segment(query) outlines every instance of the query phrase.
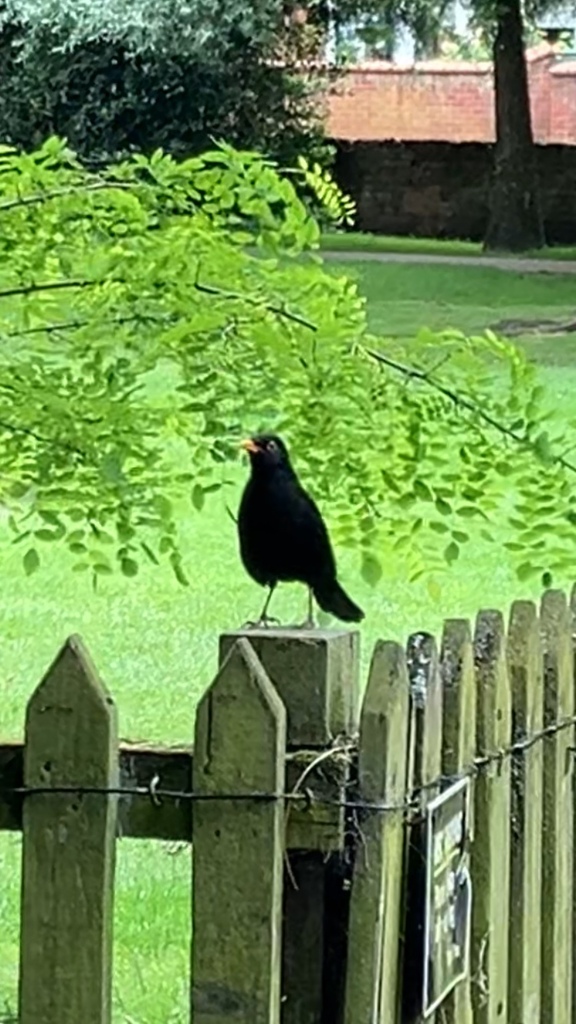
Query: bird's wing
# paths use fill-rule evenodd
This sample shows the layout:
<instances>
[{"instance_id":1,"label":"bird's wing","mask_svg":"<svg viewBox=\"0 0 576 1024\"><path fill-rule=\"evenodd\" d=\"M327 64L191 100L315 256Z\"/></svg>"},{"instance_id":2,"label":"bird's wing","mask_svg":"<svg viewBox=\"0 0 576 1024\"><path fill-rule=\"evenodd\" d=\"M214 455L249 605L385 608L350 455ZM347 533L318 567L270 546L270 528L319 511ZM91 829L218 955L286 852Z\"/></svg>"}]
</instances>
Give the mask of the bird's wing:
<instances>
[{"instance_id":1,"label":"bird's wing","mask_svg":"<svg viewBox=\"0 0 576 1024\"><path fill-rule=\"evenodd\" d=\"M331 577L335 575L335 562L327 528L314 499L297 483L289 497L291 545L303 564L302 568L308 574L315 577Z\"/></svg>"}]
</instances>

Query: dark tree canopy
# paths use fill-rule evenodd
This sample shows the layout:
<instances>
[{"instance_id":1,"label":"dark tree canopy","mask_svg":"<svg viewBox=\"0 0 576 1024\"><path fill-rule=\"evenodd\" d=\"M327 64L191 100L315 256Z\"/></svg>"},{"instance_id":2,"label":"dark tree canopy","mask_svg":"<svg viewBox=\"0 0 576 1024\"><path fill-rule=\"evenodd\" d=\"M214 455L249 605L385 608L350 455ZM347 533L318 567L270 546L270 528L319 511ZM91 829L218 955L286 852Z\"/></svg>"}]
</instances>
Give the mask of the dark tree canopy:
<instances>
[{"instance_id":1,"label":"dark tree canopy","mask_svg":"<svg viewBox=\"0 0 576 1024\"><path fill-rule=\"evenodd\" d=\"M287 164L299 153L327 157L323 136L320 76L295 68L296 62L307 53L311 41L308 27L295 25L279 0L263 0L259 3L229 0L225 4L199 0L184 5L170 0L132 0L85 3L7 0L0 14L0 69L3 85L0 101L0 138L18 145L39 145L52 132L66 137L80 156L94 165L136 151L153 152L158 146L179 157L204 150L214 138L223 138L242 147L258 149Z\"/></svg>"}]
</instances>

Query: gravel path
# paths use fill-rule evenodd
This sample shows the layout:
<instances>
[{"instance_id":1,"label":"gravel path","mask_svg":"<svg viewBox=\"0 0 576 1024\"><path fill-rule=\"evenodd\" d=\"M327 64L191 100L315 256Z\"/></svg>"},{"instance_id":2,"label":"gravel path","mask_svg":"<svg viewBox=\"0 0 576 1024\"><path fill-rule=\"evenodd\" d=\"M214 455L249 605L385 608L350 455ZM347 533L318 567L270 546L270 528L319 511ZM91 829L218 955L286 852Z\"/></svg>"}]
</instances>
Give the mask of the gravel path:
<instances>
[{"instance_id":1,"label":"gravel path","mask_svg":"<svg viewBox=\"0 0 576 1024\"><path fill-rule=\"evenodd\" d=\"M490 267L506 271L520 273L544 273L569 275L576 274L576 261L567 261L546 259L487 256L468 256L383 252L355 251L351 252L322 250L320 254L327 259L348 262L368 261L419 264L458 265L459 266L468 265Z\"/></svg>"}]
</instances>

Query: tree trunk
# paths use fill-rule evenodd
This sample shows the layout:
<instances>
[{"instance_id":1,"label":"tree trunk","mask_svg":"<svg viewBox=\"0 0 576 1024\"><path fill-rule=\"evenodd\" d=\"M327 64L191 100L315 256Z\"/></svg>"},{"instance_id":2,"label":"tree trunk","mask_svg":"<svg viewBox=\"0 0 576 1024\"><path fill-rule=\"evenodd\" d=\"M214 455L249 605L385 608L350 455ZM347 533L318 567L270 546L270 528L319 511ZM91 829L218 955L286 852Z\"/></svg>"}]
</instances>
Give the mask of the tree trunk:
<instances>
[{"instance_id":1,"label":"tree trunk","mask_svg":"<svg viewBox=\"0 0 576 1024\"><path fill-rule=\"evenodd\" d=\"M496 7L496 29L493 48L497 139L495 154L494 176L491 189L489 219L484 245L485 250L519 252L542 247L545 243L540 201L535 149L532 131L525 52L521 0L498 0Z\"/></svg>"}]
</instances>

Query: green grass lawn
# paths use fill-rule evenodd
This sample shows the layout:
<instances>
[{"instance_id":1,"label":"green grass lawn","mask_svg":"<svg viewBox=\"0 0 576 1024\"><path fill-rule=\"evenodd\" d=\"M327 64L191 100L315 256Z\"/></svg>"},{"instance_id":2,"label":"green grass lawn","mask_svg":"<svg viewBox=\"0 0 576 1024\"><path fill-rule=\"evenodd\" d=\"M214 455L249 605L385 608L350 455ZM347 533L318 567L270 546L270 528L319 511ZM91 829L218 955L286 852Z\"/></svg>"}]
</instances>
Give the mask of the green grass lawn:
<instances>
[{"instance_id":1,"label":"green grass lawn","mask_svg":"<svg viewBox=\"0 0 576 1024\"><path fill-rule=\"evenodd\" d=\"M43 569L29 580L20 571L21 552L0 539L4 585L0 611L0 677L3 737L21 738L26 700L67 635L80 632L118 704L121 736L132 740L171 743L192 741L195 704L215 672L218 633L238 626L259 609L263 593L245 576L238 559L234 525L226 513L225 502L235 506L246 470L240 463L234 472L235 486L226 496L216 496L201 513L184 510L182 531L192 585L187 591L179 587L168 570L149 566L134 580L111 578L94 594L84 576L71 573L68 555L47 547ZM119 844L116 910L115 1011L117 1024L175 1024L186 1021L190 929L190 853L159 844L123 840ZM368 298L372 327L385 335L407 335L424 325L478 331L503 318L544 319L570 317L575 287L573 278L518 274L478 268L356 263L337 270L357 275ZM479 544L464 550L456 569L442 585L441 599L434 601L423 584L407 584L399 560L387 558L385 578L375 591L360 580L356 557L348 552L340 560L343 583L368 612L362 635L364 669L376 636L403 640L409 631L424 628L438 630L444 616L473 615L481 607L505 607L516 596L536 596L536 590L519 586L500 551ZM2 878L0 952L0 1009L15 1006L18 930L19 838L4 833L0 839ZM521 340L540 363L560 413L570 413L576 382L574 336L546 337L535 334ZM284 587L275 600L275 612L288 619L302 615L306 599L301 587Z\"/></svg>"},{"instance_id":2,"label":"green grass lawn","mask_svg":"<svg viewBox=\"0 0 576 1024\"><path fill-rule=\"evenodd\" d=\"M374 234L366 232L354 232L328 231L323 234L321 246L324 251L401 253L466 257L488 255L483 252L481 243L464 240L452 239L441 240L432 238L424 238L409 236L393 236ZM523 258L534 258L570 261L576 260L576 246L552 246L523 254ZM519 259L518 254L509 254L511 258ZM507 256L502 253L498 256Z\"/></svg>"},{"instance_id":3,"label":"green grass lawn","mask_svg":"<svg viewBox=\"0 0 576 1024\"><path fill-rule=\"evenodd\" d=\"M362 293L368 297L368 313L372 329L384 335L409 338L420 325L435 330L453 326L470 334L480 333L488 328L496 329L501 321L512 320L538 321L551 320L562 322L576 319L576 278L570 274L553 275L513 273L490 267L429 265L409 266L404 263L338 263L338 271L357 279ZM537 332L520 334L516 339L540 365L550 367L575 365L576 334L555 335Z\"/></svg>"}]
</instances>

